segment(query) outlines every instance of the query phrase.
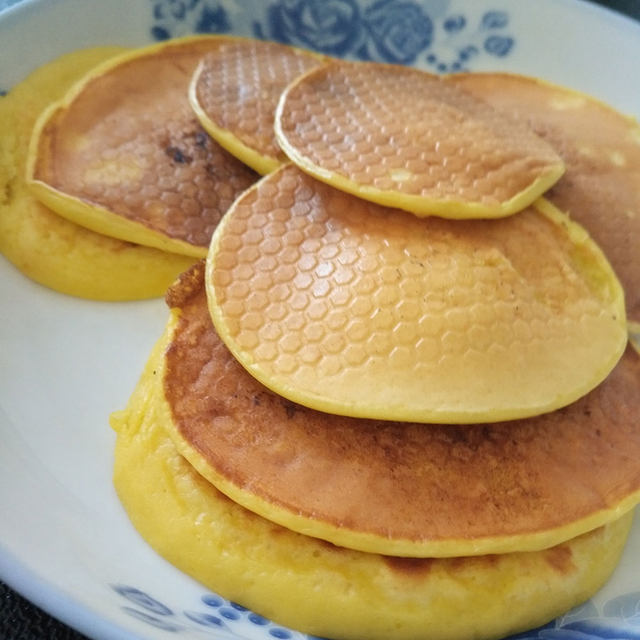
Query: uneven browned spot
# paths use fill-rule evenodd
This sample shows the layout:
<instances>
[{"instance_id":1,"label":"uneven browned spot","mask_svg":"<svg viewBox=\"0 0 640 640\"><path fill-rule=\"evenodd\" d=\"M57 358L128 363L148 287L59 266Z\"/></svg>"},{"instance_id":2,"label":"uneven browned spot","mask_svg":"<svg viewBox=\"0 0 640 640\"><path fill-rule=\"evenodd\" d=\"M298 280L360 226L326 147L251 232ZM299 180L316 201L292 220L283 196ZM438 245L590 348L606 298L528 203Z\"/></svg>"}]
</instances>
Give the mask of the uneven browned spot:
<instances>
[{"instance_id":1,"label":"uneven browned spot","mask_svg":"<svg viewBox=\"0 0 640 640\"><path fill-rule=\"evenodd\" d=\"M198 261L191 268L181 273L177 279L173 286L169 287L165 295L166 304L171 308L185 307L192 298L200 294L202 290L204 273L204 261Z\"/></svg>"},{"instance_id":2,"label":"uneven browned spot","mask_svg":"<svg viewBox=\"0 0 640 640\"><path fill-rule=\"evenodd\" d=\"M383 561L393 572L413 577L424 577L429 573L436 559L428 558L394 557L395 556L382 556Z\"/></svg>"},{"instance_id":3,"label":"uneven browned spot","mask_svg":"<svg viewBox=\"0 0 640 640\"><path fill-rule=\"evenodd\" d=\"M573 561L573 556L571 548L566 545L559 545L549 549L544 552L545 561L553 568L560 573L564 574L568 574L576 570L576 567Z\"/></svg>"}]
</instances>

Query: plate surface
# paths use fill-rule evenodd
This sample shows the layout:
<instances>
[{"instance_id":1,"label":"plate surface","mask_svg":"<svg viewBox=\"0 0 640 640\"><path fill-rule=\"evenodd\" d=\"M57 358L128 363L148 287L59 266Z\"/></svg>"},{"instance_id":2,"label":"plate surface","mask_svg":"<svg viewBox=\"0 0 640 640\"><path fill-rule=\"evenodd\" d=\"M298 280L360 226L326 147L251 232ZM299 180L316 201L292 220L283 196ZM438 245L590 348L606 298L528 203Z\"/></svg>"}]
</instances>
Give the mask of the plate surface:
<instances>
[{"instance_id":1,"label":"plate surface","mask_svg":"<svg viewBox=\"0 0 640 640\"><path fill-rule=\"evenodd\" d=\"M0 257L0 549L0 578L54 615L95 639L200 638L259 640L308 637L279 626L209 592L159 558L134 532L116 497L110 480L114 437L106 421L110 411L123 407L168 314L162 300L136 303L93 303L56 294L27 280ZM615 14L576 0L540 0L528 3L499 0L197 0L24 1L0 0L0 85L4 92L39 64L68 50L98 44L138 45L195 32L235 33L272 39L347 57L413 64L432 71L505 70L540 76L591 94L636 117L640 117L637 62L640 58L640 25ZM635 526L622 561L612 580L587 604L542 628L519 638L640 638L640 523Z\"/></svg>"}]
</instances>

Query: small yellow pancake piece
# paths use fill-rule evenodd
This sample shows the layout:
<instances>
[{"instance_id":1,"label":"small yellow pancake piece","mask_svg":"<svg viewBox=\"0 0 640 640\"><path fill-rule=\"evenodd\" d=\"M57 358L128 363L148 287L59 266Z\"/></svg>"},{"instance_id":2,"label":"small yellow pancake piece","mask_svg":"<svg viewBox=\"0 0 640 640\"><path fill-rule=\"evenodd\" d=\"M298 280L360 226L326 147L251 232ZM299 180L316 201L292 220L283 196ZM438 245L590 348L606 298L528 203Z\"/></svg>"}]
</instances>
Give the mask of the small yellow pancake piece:
<instances>
[{"instance_id":1,"label":"small yellow pancake piece","mask_svg":"<svg viewBox=\"0 0 640 640\"><path fill-rule=\"evenodd\" d=\"M487 422L531 416L569 404L601 382L621 356L627 341L623 291L603 254L582 229L544 200L515 216L494 220L448 220L436 217L419 218L354 197L316 180L290 164L266 177L236 201L215 232L207 260L210 313L218 333L241 364L262 383L288 399L319 410L359 417L446 423Z\"/></svg>"},{"instance_id":2,"label":"small yellow pancake piece","mask_svg":"<svg viewBox=\"0 0 640 640\"><path fill-rule=\"evenodd\" d=\"M163 376L164 397L150 399L176 447L198 472L231 499L265 518L290 529L351 549L402 556L438 557L539 550L560 543L620 517L640 501L640 434L637 427L640 419L640 358L629 348L608 379L588 395L567 408L530 419L486 425L430 425L349 418L316 411L291 402L266 389L240 366L214 331L208 312L199 264L170 289L167 298L172 310L162 362L154 365L155 376Z\"/></svg>"},{"instance_id":3,"label":"small yellow pancake piece","mask_svg":"<svg viewBox=\"0 0 640 640\"><path fill-rule=\"evenodd\" d=\"M287 155L303 170L335 187L380 204L404 209L419 216L434 215L450 218L493 218L506 216L525 208L559 179L565 168L554 149L525 126L516 122L439 77L417 69L374 63L335 62L312 70L293 82L282 95L276 114L275 129L278 142Z\"/></svg>"},{"instance_id":4,"label":"small yellow pancake piece","mask_svg":"<svg viewBox=\"0 0 640 640\"><path fill-rule=\"evenodd\" d=\"M34 133L28 168L28 180L35 194L43 203L70 220L105 235L190 256L201 257L205 255L213 229L235 197L256 180L256 174L212 140L201 127L192 111L187 97L189 82L200 59L226 39L212 36L193 36L134 50L96 67L41 116Z\"/></svg>"},{"instance_id":5,"label":"small yellow pancake piece","mask_svg":"<svg viewBox=\"0 0 640 640\"><path fill-rule=\"evenodd\" d=\"M0 100L0 252L28 277L43 285L65 294L86 298L111 301L149 298L161 296L178 275L193 263L192 259L129 243L98 234L58 216L35 199L25 182L25 168L31 131L40 112L51 102L58 99L79 77L104 60L122 53L123 49L115 47L101 47L76 51L49 62L33 72Z\"/></svg>"},{"instance_id":6,"label":"small yellow pancake piece","mask_svg":"<svg viewBox=\"0 0 640 640\"><path fill-rule=\"evenodd\" d=\"M196 70L189 91L190 102L204 129L225 148L261 174L266 174L280 166L286 159L275 139L274 128L274 115L280 95L289 83L306 71L321 64L322 58L316 54L273 42L238 38L232 40L206 55Z\"/></svg>"},{"instance_id":7,"label":"small yellow pancake piece","mask_svg":"<svg viewBox=\"0 0 640 640\"><path fill-rule=\"evenodd\" d=\"M590 96L534 78L514 74L472 73L452 76L452 80L460 87L487 101L508 115L527 123L559 153L566 165L566 173L545 196L584 226L607 255L625 290L628 319L640 324L640 125L636 119L624 115Z\"/></svg>"},{"instance_id":8,"label":"small yellow pancake piece","mask_svg":"<svg viewBox=\"0 0 640 640\"><path fill-rule=\"evenodd\" d=\"M543 624L589 598L603 585L618 562L632 521L630 513L611 523L555 547L536 552L443 559L397 558L348 550L291 531L270 522L241 507L216 490L180 455L163 428L168 417L162 401L162 352L170 339L166 333L155 349L125 411L113 415L112 424L117 432L114 472L115 488L132 522L146 541L164 558L213 591L283 625L318 636L349 640L442 640L495 639Z\"/></svg>"}]
</instances>

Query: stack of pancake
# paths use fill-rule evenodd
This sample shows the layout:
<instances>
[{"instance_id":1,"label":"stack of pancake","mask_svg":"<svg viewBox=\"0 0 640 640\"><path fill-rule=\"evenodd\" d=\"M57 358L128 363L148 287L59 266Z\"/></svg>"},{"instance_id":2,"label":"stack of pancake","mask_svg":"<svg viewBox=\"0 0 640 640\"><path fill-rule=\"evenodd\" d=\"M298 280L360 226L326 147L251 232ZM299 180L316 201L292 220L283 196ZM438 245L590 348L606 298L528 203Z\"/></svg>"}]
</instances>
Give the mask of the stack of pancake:
<instances>
[{"instance_id":1,"label":"stack of pancake","mask_svg":"<svg viewBox=\"0 0 640 640\"><path fill-rule=\"evenodd\" d=\"M330 60L272 43L232 38L190 38L125 54L96 68L41 117L35 129L26 178L34 195L74 224L170 255L204 256L175 281L166 294L171 316L125 409L110 418L117 435L114 483L134 526L161 555L209 588L284 625L329 638L432 639L498 638L545 623L591 596L607 580L619 560L640 494L640 358L627 339L640 319L640 129L636 123L588 97L520 75L470 74L442 78L404 67ZM203 175L218 179L216 204L202 198ZM174 162L170 174L153 167L160 154ZM163 125L151 142L144 133L147 124ZM136 86L153 73L154 94ZM163 101L185 89L179 107Z\"/></svg>"}]
</instances>

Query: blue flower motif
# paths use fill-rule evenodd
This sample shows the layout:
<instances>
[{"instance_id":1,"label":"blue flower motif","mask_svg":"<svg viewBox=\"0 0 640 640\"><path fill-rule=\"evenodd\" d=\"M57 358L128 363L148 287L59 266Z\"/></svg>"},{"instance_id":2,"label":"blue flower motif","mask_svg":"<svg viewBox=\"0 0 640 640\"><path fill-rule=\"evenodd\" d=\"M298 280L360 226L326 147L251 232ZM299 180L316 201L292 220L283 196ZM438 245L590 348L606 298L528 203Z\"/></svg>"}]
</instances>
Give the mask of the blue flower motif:
<instances>
[{"instance_id":1,"label":"blue flower motif","mask_svg":"<svg viewBox=\"0 0 640 640\"><path fill-rule=\"evenodd\" d=\"M222 606L227 602L222 598L215 594L208 593L200 597L203 603L210 607L217 608Z\"/></svg>"},{"instance_id":2,"label":"blue flower motif","mask_svg":"<svg viewBox=\"0 0 640 640\"><path fill-rule=\"evenodd\" d=\"M185 610L184 615L189 619L195 622L200 625L207 627L211 627L218 628L225 626L223 622L220 618L216 616L211 614Z\"/></svg>"},{"instance_id":3,"label":"blue flower motif","mask_svg":"<svg viewBox=\"0 0 640 640\"><path fill-rule=\"evenodd\" d=\"M364 14L365 21L374 43L376 49L385 61L395 63L409 63L414 61L420 53L429 47L433 38L433 24L431 20L416 3L399 0L380 0L368 8Z\"/></svg>"},{"instance_id":4,"label":"blue flower motif","mask_svg":"<svg viewBox=\"0 0 640 640\"><path fill-rule=\"evenodd\" d=\"M460 14L460 15L451 16L445 19L443 26L445 30L450 33L455 33L461 31L466 26L467 22L466 17Z\"/></svg>"},{"instance_id":5,"label":"blue flower motif","mask_svg":"<svg viewBox=\"0 0 640 640\"><path fill-rule=\"evenodd\" d=\"M488 29L493 29L504 28L508 23L509 18L507 13L503 11L490 11L483 15L481 24L483 28Z\"/></svg>"},{"instance_id":6,"label":"blue flower motif","mask_svg":"<svg viewBox=\"0 0 640 640\"><path fill-rule=\"evenodd\" d=\"M269 624L269 620L258 614L251 612L248 616L248 621L257 626L265 626Z\"/></svg>"},{"instance_id":7,"label":"blue flower motif","mask_svg":"<svg viewBox=\"0 0 640 640\"><path fill-rule=\"evenodd\" d=\"M513 38L505 36L492 35L485 40L484 45L484 49L489 53L496 56L503 57L509 53L514 44Z\"/></svg>"},{"instance_id":8,"label":"blue flower motif","mask_svg":"<svg viewBox=\"0 0 640 640\"><path fill-rule=\"evenodd\" d=\"M225 9L219 1L205 0L153 0L153 7L152 12L155 23L151 26L151 33L155 40L163 40L191 33L226 33L232 29Z\"/></svg>"},{"instance_id":9,"label":"blue flower motif","mask_svg":"<svg viewBox=\"0 0 640 640\"><path fill-rule=\"evenodd\" d=\"M173 615L173 611L160 602L139 589L125 585L112 585L114 590L129 601L147 610L156 615L169 616Z\"/></svg>"},{"instance_id":10,"label":"blue flower motif","mask_svg":"<svg viewBox=\"0 0 640 640\"><path fill-rule=\"evenodd\" d=\"M194 27L194 33L225 33L230 31L231 27L225 11L222 7L211 6L204 6L201 11Z\"/></svg>"},{"instance_id":11,"label":"blue flower motif","mask_svg":"<svg viewBox=\"0 0 640 640\"><path fill-rule=\"evenodd\" d=\"M357 3L353 0L280 0L268 8L268 19L272 37L284 43L313 49L317 51L336 56L345 55L354 50L362 35L362 23Z\"/></svg>"}]
</instances>

